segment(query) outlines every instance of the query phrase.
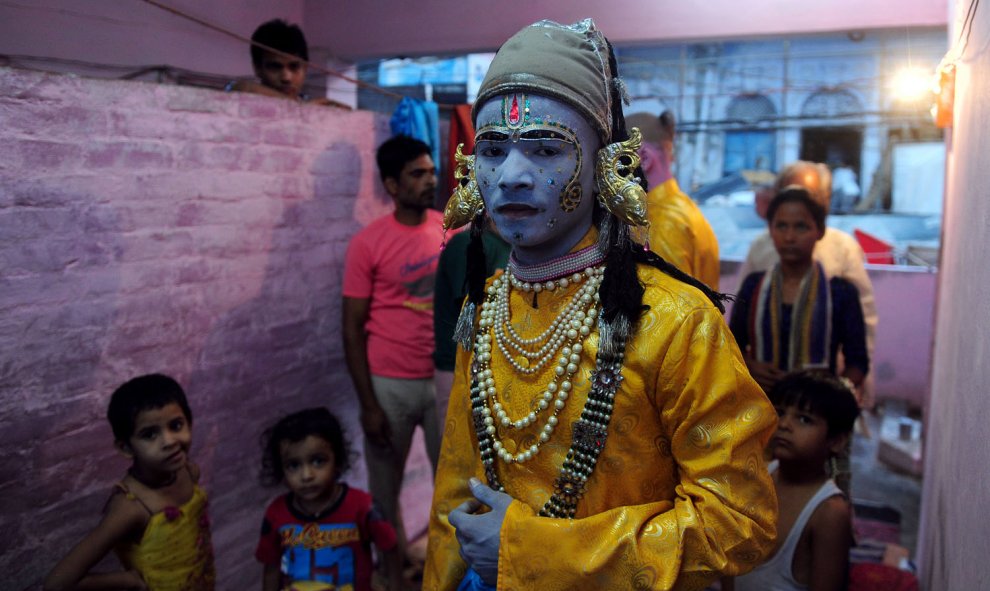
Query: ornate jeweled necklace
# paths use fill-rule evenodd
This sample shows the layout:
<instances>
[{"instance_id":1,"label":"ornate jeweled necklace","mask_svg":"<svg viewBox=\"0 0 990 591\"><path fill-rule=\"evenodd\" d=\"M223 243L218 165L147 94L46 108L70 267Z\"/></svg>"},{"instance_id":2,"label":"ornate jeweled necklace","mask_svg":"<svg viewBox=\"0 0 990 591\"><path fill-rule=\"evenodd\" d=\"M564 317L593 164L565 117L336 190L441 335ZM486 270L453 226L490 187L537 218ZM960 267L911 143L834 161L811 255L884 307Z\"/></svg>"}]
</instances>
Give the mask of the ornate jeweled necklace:
<instances>
[{"instance_id":1,"label":"ornate jeweled necklace","mask_svg":"<svg viewBox=\"0 0 990 591\"><path fill-rule=\"evenodd\" d=\"M597 312L597 294L603 273L603 267L590 267L582 273L589 278L575 293L570 302L566 304L543 332L532 338L522 338L511 324L509 302L511 280L506 279L508 272L497 278L488 289L488 295L481 307L480 328L485 329L493 326L496 345L518 372L528 375L537 373L555 356L565 342L575 343L587 336L594 325ZM487 352L489 345L478 341L474 349ZM526 362L516 361L516 355L521 355Z\"/></svg>"},{"instance_id":2,"label":"ornate jeweled necklace","mask_svg":"<svg viewBox=\"0 0 990 591\"><path fill-rule=\"evenodd\" d=\"M597 324L601 338L611 339L610 346L600 346L590 381L591 385L581 416L573 425L572 443L554 486L554 492L539 513L544 516L572 517L604 445L617 389L622 380L621 371L627 330L615 330L600 317L598 295L604 272L601 251L593 246L539 267L521 267L511 259L506 273L493 281L482 304L478 332L475 337L471 392L472 414L487 478L492 488L505 491L495 469L496 459L508 464L528 462L538 454L543 444L550 440L572 390L572 376L579 370L584 339ZM557 357L558 361L548 384L537 399L536 408L520 418L510 417L498 397L491 361L494 347L498 349L516 372L531 376ZM584 282L543 333L527 340L522 338L511 325L509 298L512 287L525 292L562 289ZM545 410L549 415L540 427L537 441L525 449L509 452L499 434L499 427L506 431L524 429L536 424Z\"/></svg>"}]
</instances>

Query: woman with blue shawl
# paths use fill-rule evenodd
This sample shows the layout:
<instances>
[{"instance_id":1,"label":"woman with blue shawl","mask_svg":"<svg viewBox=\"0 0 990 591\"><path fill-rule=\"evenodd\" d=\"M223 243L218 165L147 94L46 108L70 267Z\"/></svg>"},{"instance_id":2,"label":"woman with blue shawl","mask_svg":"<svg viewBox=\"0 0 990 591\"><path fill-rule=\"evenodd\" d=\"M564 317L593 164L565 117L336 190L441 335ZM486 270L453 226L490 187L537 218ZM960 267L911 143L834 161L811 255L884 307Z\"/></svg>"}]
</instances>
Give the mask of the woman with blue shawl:
<instances>
[{"instance_id":1,"label":"woman with blue shawl","mask_svg":"<svg viewBox=\"0 0 990 591\"><path fill-rule=\"evenodd\" d=\"M770 203L767 216L769 232L781 260L770 271L753 273L745 278L732 311L730 326L753 377L767 391L789 371L808 368L827 368L835 375L837 366L837 355L840 349L845 360L841 377L846 378L858 389L870 368L865 339L865 327L857 290L850 282L837 277L828 278L820 264L812 258L815 245L824 236L826 211L804 188L792 185L779 192Z\"/></svg>"}]
</instances>

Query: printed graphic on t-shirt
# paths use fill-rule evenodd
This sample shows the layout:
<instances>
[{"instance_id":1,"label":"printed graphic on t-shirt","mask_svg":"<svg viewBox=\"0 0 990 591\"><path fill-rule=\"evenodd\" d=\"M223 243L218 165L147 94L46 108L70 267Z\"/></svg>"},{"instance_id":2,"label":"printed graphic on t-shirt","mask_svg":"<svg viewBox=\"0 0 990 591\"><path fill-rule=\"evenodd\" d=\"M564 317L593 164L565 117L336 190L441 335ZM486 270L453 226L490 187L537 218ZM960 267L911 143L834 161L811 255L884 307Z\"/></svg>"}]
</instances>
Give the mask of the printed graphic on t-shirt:
<instances>
[{"instance_id":1,"label":"printed graphic on t-shirt","mask_svg":"<svg viewBox=\"0 0 990 591\"><path fill-rule=\"evenodd\" d=\"M403 286L411 298L428 298L432 300L434 288L436 275L435 271L436 263L439 258L439 253L435 253L422 260L403 264L400 270ZM408 277L420 272L425 268L430 268L434 271L410 280ZM408 301L404 303L411 308L415 305ZM431 300L430 305L432 309L432 301Z\"/></svg>"},{"instance_id":2,"label":"printed graphic on t-shirt","mask_svg":"<svg viewBox=\"0 0 990 591\"><path fill-rule=\"evenodd\" d=\"M407 263L400 268L400 273L403 277L403 286L410 297L421 300L428 299L428 301L405 300L402 306L417 311L428 311L433 309L433 299L436 276L435 272L424 275L412 280L405 280L405 277L430 265L434 266L440 255L436 253L424 260L414 263Z\"/></svg>"},{"instance_id":3,"label":"printed graphic on t-shirt","mask_svg":"<svg viewBox=\"0 0 990 591\"><path fill-rule=\"evenodd\" d=\"M431 298L426 301L403 300L402 306L406 308L417 311L430 311L434 308L432 299L435 280L435 275L431 274L413 282L403 284L410 296L417 298Z\"/></svg>"},{"instance_id":4,"label":"printed graphic on t-shirt","mask_svg":"<svg viewBox=\"0 0 990 591\"><path fill-rule=\"evenodd\" d=\"M356 524L350 523L339 523L329 524L309 523L303 526L296 524L289 524L280 528L282 547L281 572L293 582L292 588L327 591L352 591L355 584L355 566L354 553L351 544L360 541L360 533ZM298 585L301 582L319 582L328 586Z\"/></svg>"}]
</instances>

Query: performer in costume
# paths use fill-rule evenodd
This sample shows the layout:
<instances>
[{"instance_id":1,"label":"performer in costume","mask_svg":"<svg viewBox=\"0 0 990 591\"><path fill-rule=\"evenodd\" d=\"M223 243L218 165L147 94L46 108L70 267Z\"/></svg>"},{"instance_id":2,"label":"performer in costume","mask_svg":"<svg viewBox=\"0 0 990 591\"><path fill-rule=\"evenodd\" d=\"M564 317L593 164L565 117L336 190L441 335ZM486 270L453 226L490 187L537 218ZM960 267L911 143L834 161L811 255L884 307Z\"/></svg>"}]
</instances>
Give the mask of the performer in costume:
<instances>
[{"instance_id":1,"label":"performer in costume","mask_svg":"<svg viewBox=\"0 0 990 591\"><path fill-rule=\"evenodd\" d=\"M568 27L544 20L518 33L499 50L482 85L474 111L476 134L475 156L458 155L460 185L447 207L445 226L472 224L467 299L454 335L460 343L431 516L424 589L701 589L720 574L747 572L761 561L774 543L776 502L761 452L776 424L776 414L749 374L721 316L719 296L632 240L629 229L646 225L645 192L631 172L638 166L638 131L627 138L620 103L622 92L611 47L589 19ZM512 247L508 269L485 283L481 227L486 210Z\"/></svg>"}]
</instances>

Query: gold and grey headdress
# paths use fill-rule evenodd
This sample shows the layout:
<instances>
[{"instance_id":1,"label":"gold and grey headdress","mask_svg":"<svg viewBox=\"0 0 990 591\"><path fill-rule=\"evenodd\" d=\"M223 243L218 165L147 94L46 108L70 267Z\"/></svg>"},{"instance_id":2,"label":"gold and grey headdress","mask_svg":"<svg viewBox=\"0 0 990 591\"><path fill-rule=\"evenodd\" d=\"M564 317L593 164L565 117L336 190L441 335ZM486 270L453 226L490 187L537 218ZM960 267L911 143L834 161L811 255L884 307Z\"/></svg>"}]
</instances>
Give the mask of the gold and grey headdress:
<instances>
[{"instance_id":1,"label":"gold and grey headdress","mask_svg":"<svg viewBox=\"0 0 990 591\"><path fill-rule=\"evenodd\" d=\"M616 142L613 133L618 106L613 102L625 93L611 65L609 43L590 18L570 25L544 20L524 28L511 38L499 49L481 85L471 114L476 123L479 108L491 99L512 94L546 96L566 103L582 114L598 134L603 146L596 157L595 187L602 206L625 224L632 226L646 226L646 195L634 173L639 165L639 132L635 129L628 140ZM459 155L457 176L460 184L446 206L444 228L456 228L468 223L484 209L474 178L473 156Z\"/></svg>"}]
</instances>

